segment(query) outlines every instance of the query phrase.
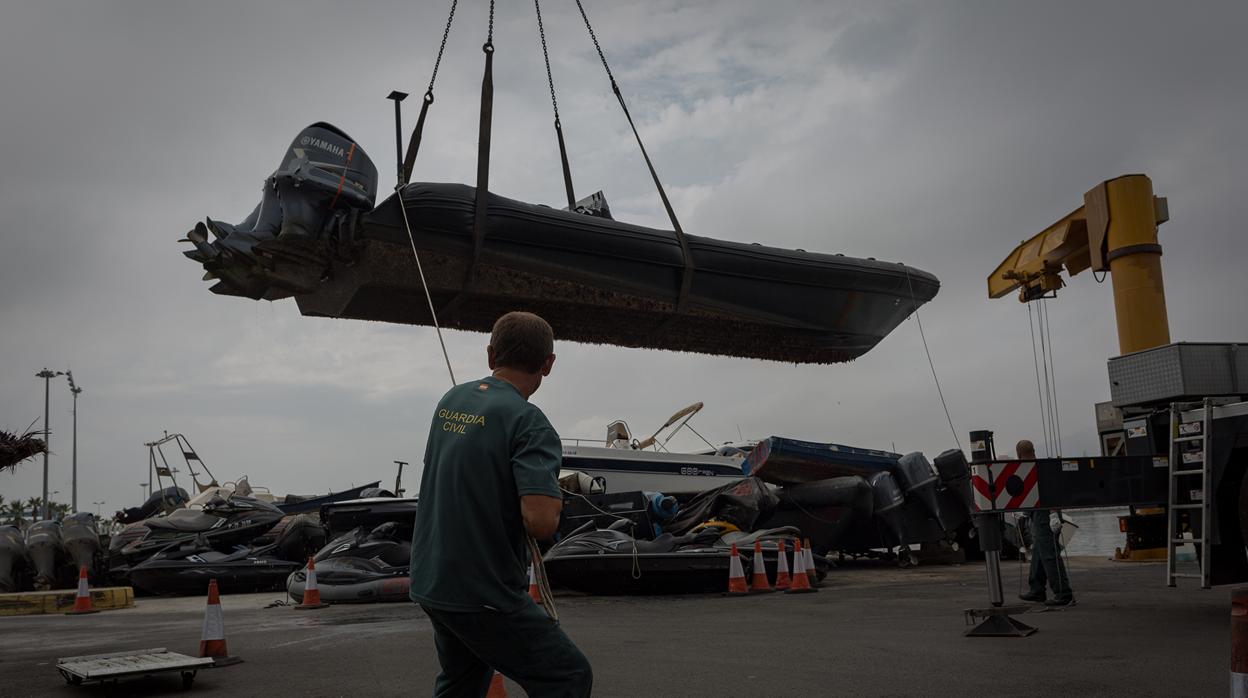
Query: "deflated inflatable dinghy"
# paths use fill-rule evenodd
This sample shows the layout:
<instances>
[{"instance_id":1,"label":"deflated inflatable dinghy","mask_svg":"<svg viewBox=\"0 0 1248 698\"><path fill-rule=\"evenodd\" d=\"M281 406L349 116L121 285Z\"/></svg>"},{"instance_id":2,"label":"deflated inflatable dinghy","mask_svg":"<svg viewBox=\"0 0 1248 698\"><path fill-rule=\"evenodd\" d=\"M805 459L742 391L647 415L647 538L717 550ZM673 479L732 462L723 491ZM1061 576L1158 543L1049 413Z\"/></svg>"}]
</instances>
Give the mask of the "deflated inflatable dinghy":
<instances>
[{"instance_id":1,"label":"deflated inflatable dinghy","mask_svg":"<svg viewBox=\"0 0 1248 698\"><path fill-rule=\"evenodd\" d=\"M604 201L568 212L487 194L485 231L474 234L475 189L461 184L411 183L372 209L377 187L376 168L359 146L338 128L318 122L295 137L278 170L266 181L262 203L237 227L207 219L187 235L196 248L185 254L203 265L216 293L272 300L295 296L302 314L423 325L433 324L411 245L419 251L432 300L443 326L489 332L494 320L507 310L526 309L546 317L560 339L806 363L850 361L871 349L913 311L936 295L940 284L931 274L895 263L685 236L688 258L674 232L613 221ZM415 238L409 242L405 216Z\"/></svg>"}]
</instances>

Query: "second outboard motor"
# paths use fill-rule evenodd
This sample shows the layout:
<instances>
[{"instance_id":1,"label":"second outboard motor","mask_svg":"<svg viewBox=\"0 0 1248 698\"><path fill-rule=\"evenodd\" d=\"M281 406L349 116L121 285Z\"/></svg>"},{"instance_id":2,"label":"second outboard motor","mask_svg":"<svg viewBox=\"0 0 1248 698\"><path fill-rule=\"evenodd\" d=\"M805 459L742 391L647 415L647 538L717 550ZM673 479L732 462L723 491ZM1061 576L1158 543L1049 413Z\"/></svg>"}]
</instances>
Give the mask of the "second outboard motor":
<instances>
[{"instance_id":1,"label":"second outboard motor","mask_svg":"<svg viewBox=\"0 0 1248 698\"><path fill-rule=\"evenodd\" d=\"M875 515L895 537L898 545L905 545L905 532L904 519L901 508L905 501L904 496L893 475L887 471L880 471L868 479L873 494Z\"/></svg>"},{"instance_id":2,"label":"second outboard motor","mask_svg":"<svg viewBox=\"0 0 1248 698\"><path fill-rule=\"evenodd\" d=\"M19 592L18 571L26 566L27 556L26 544L21 533L16 526L0 526L0 592Z\"/></svg>"},{"instance_id":3,"label":"second outboard motor","mask_svg":"<svg viewBox=\"0 0 1248 698\"><path fill-rule=\"evenodd\" d=\"M34 582L35 590L44 591L52 589L56 581L56 572L62 557L61 527L58 521L44 520L33 524L26 530L26 544L29 555L34 565L36 576Z\"/></svg>"},{"instance_id":4,"label":"second outboard motor","mask_svg":"<svg viewBox=\"0 0 1248 698\"><path fill-rule=\"evenodd\" d=\"M901 457L897 465L897 471L898 479L907 497L917 498L928 512L940 522L941 517L936 494L937 477L929 462L921 452L912 452Z\"/></svg>"},{"instance_id":5,"label":"second outboard motor","mask_svg":"<svg viewBox=\"0 0 1248 698\"><path fill-rule=\"evenodd\" d=\"M970 469L963 451L959 449L949 449L938 455L933 461L943 485L957 496L958 500L966 507L967 511L973 511L973 496L970 475Z\"/></svg>"},{"instance_id":6,"label":"second outboard motor","mask_svg":"<svg viewBox=\"0 0 1248 698\"><path fill-rule=\"evenodd\" d=\"M85 567L94 575L96 559L100 552L100 538L95 516L88 512L78 512L64 518L62 522L62 544L72 563L75 570Z\"/></svg>"}]
</instances>

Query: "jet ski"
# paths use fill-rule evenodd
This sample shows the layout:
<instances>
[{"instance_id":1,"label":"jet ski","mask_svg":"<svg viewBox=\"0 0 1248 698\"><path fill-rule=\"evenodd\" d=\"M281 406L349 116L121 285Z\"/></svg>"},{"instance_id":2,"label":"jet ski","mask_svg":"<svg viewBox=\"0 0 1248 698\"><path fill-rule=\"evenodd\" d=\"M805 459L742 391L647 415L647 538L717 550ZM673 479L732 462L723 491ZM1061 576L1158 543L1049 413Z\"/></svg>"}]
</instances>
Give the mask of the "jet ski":
<instances>
[{"instance_id":1,"label":"jet ski","mask_svg":"<svg viewBox=\"0 0 1248 698\"><path fill-rule=\"evenodd\" d=\"M169 513L186 505L190 500L188 493L180 487L169 487L157 491L151 494L142 506L128 508L117 513L116 518L119 523L127 524L141 521L153 517Z\"/></svg>"},{"instance_id":2,"label":"jet ski","mask_svg":"<svg viewBox=\"0 0 1248 698\"><path fill-rule=\"evenodd\" d=\"M281 589L288 575L303 563L278 558L275 544L259 548L240 547L230 552L218 550L203 540L193 540L186 543L174 543L128 570L132 585L147 593L164 596L199 595L206 593L209 581L215 578L221 593L250 593Z\"/></svg>"},{"instance_id":3,"label":"jet ski","mask_svg":"<svg viewBox=\"0 0 1248 698\"><path fill-rule=\"evenodd\" d=\"M100 537L95 516L88 512L79 512L64 518L61 522L61 535L63 548L75 571L85 566L94 579L97 564L101 551Z\"/></svg>"},{"instance_id":4,"label":"jet ski","mask_svg":"<svg viewBox=\"0 0 1248 698\"><path fill-rule=\"evenodd\" d=\"M110 541L110 568L112 572L124 574L125 568L133 566L171 544L189 542L201 536L216 549L247 543L270 529L283 517L283 513L274 505L255 498L238 495L224 496L218 492L210 497L201 508L185 508L175 510L166 515L151 518L128 527Z\"/></svg>"},{"instance_id":5,"label":"jet ski","mask_svg":"<svg viewBox=\"0 0 1248 698\"><path fill-rule=\"evenodd\" d=\"M21 531L13 525L0 526L0 593L21 591L21 581L29 563L26 544Z\"/></svg>"},{"instance_id":6,"label":"jet ski","mask_svg":"<svg viewBox=\"0 0 1248 698\"><path fill-rule=\"evenodd\" d=\"M609 595L627 595L716 593L725 591L728 578L732 543L737 545L746 576L752 574L754 540L760 541L770 582L774 582L777 569L778 541L785 541L790 560L798 530L790 528L770 529L746 533L726 534L719 526L707 526L681 536L665 533L652 540L637 539L618 528L588 530L570 535L550 548L542 557L551 585L586 593Z\"/></svg>"},{"instance_id":7,"label":"jet ski","mask_svg":"<svg viewBox=\"0 0 1248 698\"><path fill-rule=\"evenodd\" d=\"M315 556L317 583L322 603L361 603L395 601L408 601L411 542L402 536L403 526L394 522L386 522L370 530L363 527L357 528L333 540ZM306 581L306 568L293 572L287 581L288 594L302 603Z\"/></svg>"},{"instance_id":8,"label":"jet ski","mask_svg":"<svg viewBox=\"0 0 1248 698\"><path fill-rule=\"evenodd\" d=\"M533 310L549 321L560 339L803 363L844 362L865 354L940 289L933 275L901 264L712 239L613 221L603 196L573 210L558 210L487 193L484 197L486 226L479 236L475 228L476 190L460 183L409 183L374 208L378 172L368 156L344 131L324 122L309 126L292 141L276 171L264 181L261 204L236 226L207 219L189 232L186 256L202 265L214 293L270 300L294 297L303 315L430 325L434 319L423 302L426 284L443 327L488 332L497 316L512 309ZM414 245L423 261L423 282L411 250Z\"/></svg>"},{"instance_id":9,"label":"jet ski","mask_svg":"<svg viewBox=\"0 0 1248 698\"><path fill-rule=\"evenodd\" d=\"M340 536L355 529L360 528L370 531L382 524L392 522L398 525L397 535L410 540L418 502L417 498L398 498L381 496L333 503L322 506L320 513L320 520L331 536Z\"/></svg>"},{"instance_id":10,"label":"jet ski","mask_svg":"<svg viewBox=\"0 0 1248 698\"><path fill-rule=\"evenodd\" d=\"M36 591L45 591L54 588L58 580L58 572L65 558L62 546L61 527L58 521L44 520L33 523L26 531L25 541L27 550L34 567L35 575L33 584Z\"/></svg>"}]
</instances>

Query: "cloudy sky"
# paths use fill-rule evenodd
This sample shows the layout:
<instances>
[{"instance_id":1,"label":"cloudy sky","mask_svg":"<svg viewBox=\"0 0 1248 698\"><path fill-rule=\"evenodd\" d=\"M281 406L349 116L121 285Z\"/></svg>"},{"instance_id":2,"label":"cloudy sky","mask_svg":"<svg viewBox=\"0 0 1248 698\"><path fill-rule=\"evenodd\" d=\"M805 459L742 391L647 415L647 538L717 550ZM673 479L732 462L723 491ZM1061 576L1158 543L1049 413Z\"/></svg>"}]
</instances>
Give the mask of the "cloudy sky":
<instances>
[{"instance_id":1,"label":"cloudy sky","mask_svg":"<svg viewBox=\"0 0 1248 698\"><path fill-rule=\"evenodd\" d=\"M1083 192L1105 178L1142 171L1170 201L1171 221L1161 229L1172 337L1193 340L1248 340L1244 164L1248 159L1248 7L1242 3L1054 2L587 2L587 10L686 229L693 234L905 262L938 275L944 287L921 316L959 440L972 428L992 428L1002 443L1042 435L1025 305L986 298L984 278L1015 245L1081 204ZM2 2L0 33L0 428L19 429L43 417L41 367L72 368L84 390L79 403L80 509L102 500L106 511L138 503L148 473L145 443L167 431L185 433L219 479L250 478L279 492L316 492L393 477L395 458L419 463L432 407L449 382L431 329L300 317L293 302L261 303L212 295L176 240L203 216L240 221L292 136L312 121L330 120L362 143L391 186L393 136L389 90L424 92L449 3ZM706 401L695 425L713 441L779 435L933 454L954 445L928 368L916 323L910 319L858 362L829 366L804 366L631 349L559 345L556 372L535 399L565 436L598 438L613 417L645 433L688 402ZM564 0L543 6L577 191L605 190L618 219L665 227L661 206L573 4ZM529 4L501 3L496 28L493 189L503 195L558 205L564 196L535 19ZM1084 273L1050 305L1063 442L1068 454L1097 450L1092 403L1109 398L1104 361L1117 351L1110 290ZM457 13L414 180L472 182L485 4L464 0ZM51 488L68 500L71 450L68 388L59 378L53 385ZM447 343L460 378L484 373L484 335L450 332ZM38 495L41 465L34 461L0 479L0 493L9 498Z\"/></svg>"}]
</instances>

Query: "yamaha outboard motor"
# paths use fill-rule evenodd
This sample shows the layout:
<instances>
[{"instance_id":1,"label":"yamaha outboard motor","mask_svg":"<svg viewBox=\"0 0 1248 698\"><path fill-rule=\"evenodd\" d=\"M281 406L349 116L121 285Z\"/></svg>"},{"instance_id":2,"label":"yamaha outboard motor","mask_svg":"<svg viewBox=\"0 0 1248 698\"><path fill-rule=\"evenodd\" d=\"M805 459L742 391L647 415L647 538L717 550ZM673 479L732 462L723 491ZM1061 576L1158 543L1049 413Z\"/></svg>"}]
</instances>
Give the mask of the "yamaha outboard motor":
<instances>
[{"instance_id":1,"label":"yamaha outboard motor","mask_svg":"<svg viewBox=\"0 0 1248 698\"><path fill-rule=\"evenodd\" d=\"M0 526L0 592L14 592L19 591L19 575L27 565L27 550L25 541L20 530L13 525Z\"/></svg>"},{"instance_id":2,"label":"yamaha outboard motor","mask_svg":"<svg viewBox=\"0 0 1248 698\"><path fill-rule=\"evenodd\" d=\"M322 121L305 128L290 144L277 170L265 180L262 200L247 218L236 226L208 219L188 233L187 238L196 248L183 254L203 265L209 277L221 279L211 290L216 293L272 300L314 290L328 267L328 237L352 226L359 213L373 208L378 182L376 167L358 144L340 129ZM209 243L209 232L215 239Z\"/></svg>"},{"instance_id":3,"label":"yamaha outboard motor","mask_svg":"<svg viewBox=\"0 0 1248 698\"><path fill-rule=\"evenodd\" d=\"M868 482L871 488L874 499L874 511L877 518L896 539L897 544L904 545L906 541L904 518L902 512L902 506L905 501L904 496L893 475L887 471L880 471L869 478Z\"/></svg>"},{"instance_id":4,"label":"yamaha outboard motor","mask_svg":"<svg viewBox=\"0 0 1248 698\"><path fill-rule=\"evenodd\" d=\"M56 582L58 568L63 560L60 523L52 520L43 520L32 524L26 531L26 546L36 574L34 585L36 592L52 589Z\"/></svg>"},{"instance_id":5,"label":"yamaha outboard motor","mask_svg":"<svg viewBox=\"0 0 1248 698\"><path fill-rule=\"evenodd\" d=\"M950 449L941 453L934 459L934 463L943 485L957 496L959 502L963 504L968 512L972 510L973 504L969 465L963 452L959 449Z\"/></svg>"},{"instance_id":6,"label":"yamaha outboard motor","mask_svg":"<svg viewBox=\"0 0 1248 698\"><path fill-rule=\"evenodd\" d=\"M95 516L88 512L78 512L64 518L62 522L62 544L72 563L75 570L85 567L94 575L97 557L100 553L100 537Z\"/></svg>"},{"instance_id":7,"label":"yamaha outboard motor","mask_svg":"<svg viewBox=\"0 0 1248 698\"><path fill-rule=\"evenodd\" d=\"M937 477L929 462L921 452L912 452L901 457L896 468L899 484L903 487L906 497L916 499L920 502L930 515L940 521L941 517L936 492Z\"/></svg>"}]
</instances>

